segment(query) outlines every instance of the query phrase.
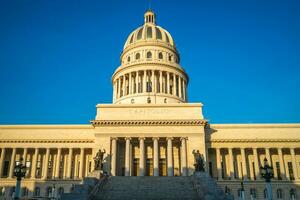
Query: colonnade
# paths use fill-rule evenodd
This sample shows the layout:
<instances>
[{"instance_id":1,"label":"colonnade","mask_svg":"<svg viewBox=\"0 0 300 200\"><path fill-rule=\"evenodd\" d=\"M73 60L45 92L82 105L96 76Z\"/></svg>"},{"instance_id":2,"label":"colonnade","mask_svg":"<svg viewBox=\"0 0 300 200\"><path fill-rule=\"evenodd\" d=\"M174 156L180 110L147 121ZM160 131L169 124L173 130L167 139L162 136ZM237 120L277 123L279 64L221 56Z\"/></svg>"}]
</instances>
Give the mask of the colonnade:
<instances>
[{"instance_id":1,"label":"colonnade","mask_svg":"<svg viewBox=\"0 0 300 200\"><path fill-rule=\"evenodd\" d=\"M296 158L295 148L211 148L208 157L210 162L214 162L213 155L215 158L215 163L214 164L217 170L217 174L213 175L218 178L218 180L228 179L233 180L239 178L257 180L261 179L260 171L260 167L264 165L264 157L268 160L269 165L273 166L275 174L275 178L282 180L288 180L299 179L298 172L298 162ZM285 158L288 154L290 156L289 163ZM283 150L290 153L285 153L283 156ZM250 155L252 157L251 162L249 159ZM276 160L271 157L276 156ZM237 157L239 156L239 163ZM211 168L210 171L214 171ZM225 174L229 176L225 177Z\"/></svg>"},{"instance_id":2,"label":"colonnade","mask_svg":"<svg viewBox=\"0 0 300 200\"><path fill-rule=\"evenodd\" d=\"M147 142L152 141L153 153L153 176L159 176L159 166L160 150L159 145L162 141L167 143L167 176L174 176L174 163L173 156L174 158L173 145L173 141L176 139L178 142L180 139L180 157L181 175L186 177L188 173L187 154L187 138L183 137L179 138L175 138L171 137L163 138L154 137L152 138L147 138ZM113 176L117 175L117 146L118 148L117 141L120 140L125 140L125 176L130 176L131 160L132 160L130 151L131 151L130 145L133 138L127 137L125 138L111 138L111 153L112 151L111 158L111 173ZM145 164L146 162L146 153L145 142L146 138L143 137L138 138L139 142L139 156L140 154L139 162L139 176L145 176L145 172L146 168Z\"/></svg>"},{"instance_id":3,"label":"colonnade","mask_svg":"<svg viewBox=\"0 0 300 200\"><path fill-rule=\"evenodd\" d=\"M91 149L83 148L22 148L2 148L0 158L0 178L12 178L14 177L13 173L15 165L19 163L22 156L23 160L23 164L27 166L27 173L25 178L37 179L35 178L44 179L58 179L63 178L70 179L77 178L81 179L87 174L90 169L90 159L92 151Z\"/></svg>"},{"instance_id":4,"label":"colonnade","mask_svg":"<svg viewBox=\"0 0 300 200\"><path fill-rule=\"evenodd\" d=\"M178 97L184 101L186 101L186 79L182 75L166 71L154 70L141 70L127 73L115 79L113 86L114 88L114 99L122 98L120 97L124 96L139 93L153 92L154 93L161 93L173 95Z\"/></svg>"}]
</instances>

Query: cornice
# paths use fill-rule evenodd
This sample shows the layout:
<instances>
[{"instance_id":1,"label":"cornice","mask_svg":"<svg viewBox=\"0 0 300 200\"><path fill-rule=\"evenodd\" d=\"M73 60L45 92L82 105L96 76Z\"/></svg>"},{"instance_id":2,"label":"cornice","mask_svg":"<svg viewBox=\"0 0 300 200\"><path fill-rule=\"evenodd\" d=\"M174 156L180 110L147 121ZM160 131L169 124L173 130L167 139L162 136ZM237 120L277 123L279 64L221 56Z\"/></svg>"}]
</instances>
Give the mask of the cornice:
<instances>
[{"instance_id":1,"label":"cornice","mask_svg":"<svg viewBox=\"0 0 300 200\"><path fill-rule=\"evenodd\" d=\"M184 126L188 125L197 126L204 126L208 123L207 122L206 120L92 120L91 123L94 127L99 126L132 126L141 125L148 126L167 125Z\"/></svg>"},{"instance_id":2,"label":"cornice","mask_svg":"<svg viewBox=\"0 0 300 200\"><path fill-rule=\"evenodd\" d=\"M61 139L44 139L46 140L40 139L22 139L24 140L18 139L2 139L1 138L0 143L94 143L94 140L92 139L75 139L71 140Z\"/></svg>"},{"instance_id":3,"label":"cornice","mask_svg":"<svg viewBox=\"0 0 300 200\"><path fill-rule=\"evenodd\" d=\"M275 124L275 123L273 124L209 124L211 129L241 129L246 128L244 129L255 128L290 128L300 128L300 123L295 123L291 124L285 123L287 124L281 123Z\"/></svg>"},{"instance_id":4,"label":"cornice","mask_svg":"<svg viewBox=\"0 0 300 200\"><path fill-rule=\"evenodd\" d=\"M60 125L52 124L54 125L48 124L50 125L0 125L0 130L3 129L93 129L93 126L89 125L91 124L81 125Z\"/></svg>"},{"instance_id":5,"label":"cornice","mask_svg":"<svg viewBox=\"0 0 300 200\"><path fill-rule=\"evenodd\" d=\"M300 139L269 139L265 138L259 139L260 138L256 138L254 139L208 139L207 138L206 143L264 143L268 142L277 143L284 143L289 142L287 143L296 142L300 142Z\"/></svg>"}]
</instances>

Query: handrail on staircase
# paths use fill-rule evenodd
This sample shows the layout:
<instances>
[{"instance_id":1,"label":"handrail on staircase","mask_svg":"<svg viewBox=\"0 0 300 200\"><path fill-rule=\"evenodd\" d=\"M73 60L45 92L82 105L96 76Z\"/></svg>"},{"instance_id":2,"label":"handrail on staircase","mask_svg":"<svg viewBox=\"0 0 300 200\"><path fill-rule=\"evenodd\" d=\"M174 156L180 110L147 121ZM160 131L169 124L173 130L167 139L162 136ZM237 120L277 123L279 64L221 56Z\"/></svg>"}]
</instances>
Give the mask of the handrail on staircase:
<instances>
[{"instance_id":1,"label":"handrail on staircase","mask_svg":"<svg viewBox=\"0 0 300 200\"><path fill-rule=\"evenodd\" d=\"M98 181L98 182L94 187L88 197L87 200L93 200L93 198L101 189L107 181L109 177L110 176L105 175L107 176L105 176Z\"/></svg>"}]
</instances>

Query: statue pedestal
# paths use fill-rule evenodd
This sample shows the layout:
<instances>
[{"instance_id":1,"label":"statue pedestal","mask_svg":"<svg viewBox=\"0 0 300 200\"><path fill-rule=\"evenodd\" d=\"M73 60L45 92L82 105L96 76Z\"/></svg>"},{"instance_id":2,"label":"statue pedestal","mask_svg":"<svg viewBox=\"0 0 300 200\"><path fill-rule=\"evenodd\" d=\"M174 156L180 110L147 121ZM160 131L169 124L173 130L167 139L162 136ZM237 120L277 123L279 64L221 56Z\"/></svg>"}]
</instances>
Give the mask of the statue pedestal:
<instances>
[{"instance_id":1,"label":"statue pedestal","mask_svg":"<svg viewBox=\"0 0 300 200\"><path fill-rule=\"evenodd\" d=\"M103 170L95 170L91 172L90 172L87 177L101 179L103 176Z\"/></svg>"}]
</instances>

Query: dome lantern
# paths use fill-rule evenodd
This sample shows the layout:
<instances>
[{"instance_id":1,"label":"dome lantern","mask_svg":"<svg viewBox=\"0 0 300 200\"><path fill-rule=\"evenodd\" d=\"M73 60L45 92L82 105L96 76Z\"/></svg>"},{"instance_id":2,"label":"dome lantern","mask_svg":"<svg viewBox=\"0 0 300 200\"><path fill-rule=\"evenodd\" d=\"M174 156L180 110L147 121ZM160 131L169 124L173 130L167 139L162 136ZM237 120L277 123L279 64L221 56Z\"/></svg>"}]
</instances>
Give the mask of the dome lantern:
<instances>
[{"instance_id":1,"label":"dome lantern","mask_svg":"<svg viewBox=\"0 0 300 200\"><path fill-rule=\"evenodd\" d=\"M156 16L155 14L152 10L148 10L144 15L144 20L145 24L150 23L155 25L156 23L155 24L156 18L155 20Z\"/></svg>"}]
</instances>

